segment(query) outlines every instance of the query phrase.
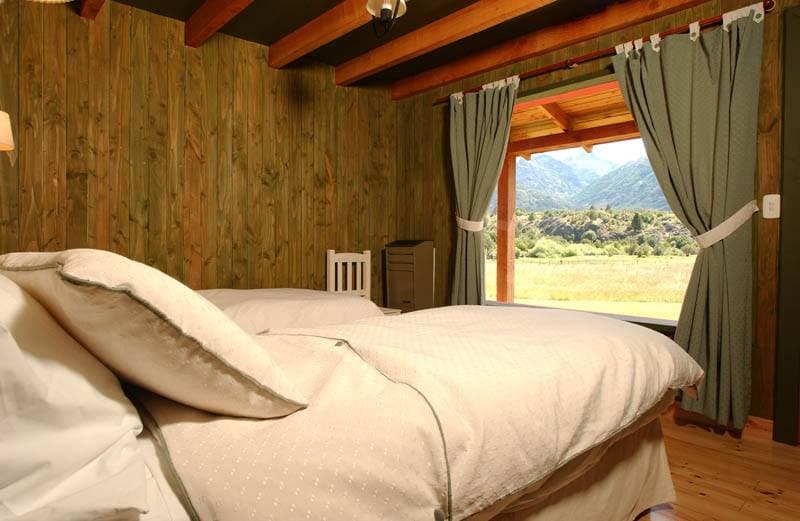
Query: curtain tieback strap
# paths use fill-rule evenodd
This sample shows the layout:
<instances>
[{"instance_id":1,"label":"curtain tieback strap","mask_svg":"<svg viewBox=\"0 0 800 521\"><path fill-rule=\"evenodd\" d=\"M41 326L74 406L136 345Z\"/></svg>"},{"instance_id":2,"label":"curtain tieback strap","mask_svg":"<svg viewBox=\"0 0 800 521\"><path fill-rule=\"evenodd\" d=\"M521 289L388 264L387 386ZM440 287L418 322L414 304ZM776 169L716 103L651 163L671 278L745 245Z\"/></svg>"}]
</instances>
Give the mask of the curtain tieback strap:
<instances>
[{"instance_id":1,"label":"curtain tieback strap","mask_svg":"<svg viewBox=\"0 0 800 521\"><path fill-rule=\"evenodd\" d=\"M472 221L464 219L456 215L456 221L458 228L465 231L474 232L479 232L483 230L484 226L483 221Z\"/></svg>"},{"instance_id":2,"label":"curtain tieback strap","mask_svg":"<svg viewBox=\"0 0 800 521\"><path fill-rule=\"evenodd\" d=\"M707 248L726 238L737 230L751 218L753 214L759 211L758 203L754 200L749 202L739 210L717 226L706 232L695 237L695 239L700 248Z\"/></svg>"}]
</instances>

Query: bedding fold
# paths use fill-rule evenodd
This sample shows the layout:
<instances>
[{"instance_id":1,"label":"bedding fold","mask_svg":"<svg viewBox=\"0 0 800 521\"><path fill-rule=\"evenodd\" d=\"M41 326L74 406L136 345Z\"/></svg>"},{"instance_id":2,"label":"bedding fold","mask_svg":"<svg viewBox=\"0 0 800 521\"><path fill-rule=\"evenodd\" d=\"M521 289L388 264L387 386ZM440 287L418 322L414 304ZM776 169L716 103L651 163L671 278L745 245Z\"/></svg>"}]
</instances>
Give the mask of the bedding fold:
<instances>
[{"instance_id":1,"label":"bedding fold","mask_svg":"<svg viewBox=\"0 0 800 521\"><path fill-rule=\"evenodd\" d=\"M364 519L465 519L525 491L578 457L618 436L655 408L669 390L695 386L703 372L676 344L659 334L631 324L586 313L518 308L451 307L325 328L277 331L258 337L263 349L309 400L308 408L283 419L255 421L214 416L150 395L142 399L161 428L176 468L201 517L221 519Z\"/></svg>"}]
</instances>

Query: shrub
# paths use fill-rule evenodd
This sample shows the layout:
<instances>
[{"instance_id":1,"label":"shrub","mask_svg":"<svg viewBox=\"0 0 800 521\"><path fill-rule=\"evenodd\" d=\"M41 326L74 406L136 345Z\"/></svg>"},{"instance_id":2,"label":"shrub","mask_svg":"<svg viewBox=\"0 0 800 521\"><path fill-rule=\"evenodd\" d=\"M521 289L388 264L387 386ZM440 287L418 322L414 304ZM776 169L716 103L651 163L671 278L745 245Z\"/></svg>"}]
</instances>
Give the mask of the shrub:
<instances>
[{"instance_id":1,"label":"shrub","mask_svg":"<svg viewBox=\"0 0 800 521\"><path fill-rule=\"evenodd\" d=\"M596 232L590 229L585 231L582 235L581 239L583 242L587 242L592 243L597 240L597 236Z\"/></svg>"},{"instance_id":2,"label":"shrub","mask_svg":"<svg viewBox=\"0 0 800 521\"><path fill-rule=\"evenodd\" d=\"M553 240L548 238L543 238L538 241L532 251L532 256L538 258L555 258L563 256L564 247Z\"/></svg>"}]
</instances>

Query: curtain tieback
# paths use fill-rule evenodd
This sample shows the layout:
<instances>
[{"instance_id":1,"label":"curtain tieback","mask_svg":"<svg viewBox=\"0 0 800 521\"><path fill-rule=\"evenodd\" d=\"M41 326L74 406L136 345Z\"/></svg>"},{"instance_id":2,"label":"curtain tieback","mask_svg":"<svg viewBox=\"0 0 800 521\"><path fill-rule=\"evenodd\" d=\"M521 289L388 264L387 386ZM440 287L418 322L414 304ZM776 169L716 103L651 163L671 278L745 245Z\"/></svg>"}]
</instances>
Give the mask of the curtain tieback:
<instances>
[{"instance_id":1,"label":"curtain tieback","mask_svg":"<svg viewBox=\"0 0 800 521\"><path fill-rule=\"evenodd\" d=\"M481 232L484 228L483 221L472 221L464 219L456 215L456 222L459 229L464 230L470 232Z\"/></svg>"},{"instance_id":2,"label":"curtain tieback","mask_svg":"<svg viewBox=\"0 0 800 521\"><path fill-rule=\"evenodd\" d=\"M754 200L749 202L739 210L717 226L706 232L695 237L695 239L700 248L708 248L732 234L751 218L753 214L759 211L758 203Z\"/></svg>"}]
</instances>

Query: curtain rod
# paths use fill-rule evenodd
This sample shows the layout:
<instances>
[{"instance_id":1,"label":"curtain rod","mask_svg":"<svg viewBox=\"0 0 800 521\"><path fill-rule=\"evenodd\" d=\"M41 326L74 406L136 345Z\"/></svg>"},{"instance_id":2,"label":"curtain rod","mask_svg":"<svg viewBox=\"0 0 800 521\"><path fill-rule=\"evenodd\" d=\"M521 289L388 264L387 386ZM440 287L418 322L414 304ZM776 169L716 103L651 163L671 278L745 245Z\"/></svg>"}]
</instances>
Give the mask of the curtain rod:
<instances>
[{"instance_id":1,"label":"curtain rod","mask_svg":"<svg viewBox=\"0 0 800 521\"><path fill-rule=\"evenodd\" d=\"M585 63L616 55L616 47L611 47L603 49L528 71L518 74L520 81L544 75L555 71L574 68ZM719 15L698 21L701 29L721 24L723 16ZM658 33L661 37L682 33L689 30L690 25L686 24L669 30ZM775 0L763 0L765 12L771 12L775 6ZM450 95L437 98L432 105L434 106L449 102ZM464 93L471 93L480 91L482 87L478 86L462 91ZM650 42L650 35L642 38L643 42Z\"/></svg>"}]
</instances>

